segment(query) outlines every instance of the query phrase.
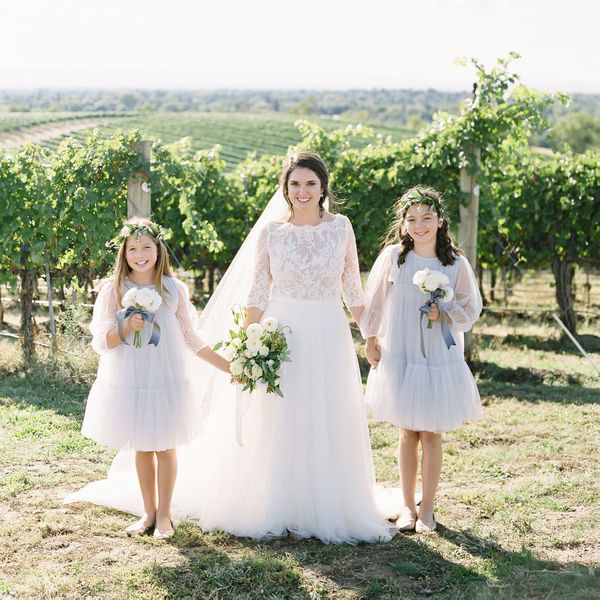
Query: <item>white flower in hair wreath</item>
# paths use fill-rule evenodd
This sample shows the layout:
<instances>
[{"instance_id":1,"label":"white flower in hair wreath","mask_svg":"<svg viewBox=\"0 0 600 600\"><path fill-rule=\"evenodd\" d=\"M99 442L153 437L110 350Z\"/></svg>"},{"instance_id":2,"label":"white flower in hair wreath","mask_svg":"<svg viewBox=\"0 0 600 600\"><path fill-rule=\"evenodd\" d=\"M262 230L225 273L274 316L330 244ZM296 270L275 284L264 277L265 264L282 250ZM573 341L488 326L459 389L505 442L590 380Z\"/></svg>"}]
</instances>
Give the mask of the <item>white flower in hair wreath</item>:
<instances>
[{"instance_id":1,"label":"white flower in hair wreath","mask_svg":"<svg viewBox=\"0 0 600 600\"><path fill-rule=\"evenodd\" d=\"M160 239L165 240L171 238L171 231L156 224L153 224L149 226L132 223L125 223L122 228L127 230L123 233L121 232L107 243L107 247L119 248L129 236L134 236L137 242L142 235L148 235L156 239Z\"/></svg>"}]
</instances>

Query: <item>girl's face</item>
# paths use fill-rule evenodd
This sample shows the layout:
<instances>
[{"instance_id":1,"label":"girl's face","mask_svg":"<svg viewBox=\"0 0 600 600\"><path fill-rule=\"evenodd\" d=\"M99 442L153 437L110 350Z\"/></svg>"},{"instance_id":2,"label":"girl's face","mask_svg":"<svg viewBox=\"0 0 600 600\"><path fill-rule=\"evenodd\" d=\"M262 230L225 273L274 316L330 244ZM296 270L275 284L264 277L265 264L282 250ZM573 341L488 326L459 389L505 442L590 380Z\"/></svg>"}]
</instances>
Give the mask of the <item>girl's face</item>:
<instances>
[{"instance_id":1,"label":"girl's face","mask_svg":"<svg viewBox=\"0 0 600 600\"><path fill-rule=\"evenodd\" d=\"M158 255L158 248L152 237L146 235L142 235L137 239L133 236L129 236L126 242L125 256L129 267L134 271L140 273L147 273L153 270L156 264Z\"/></svg>"},{"instance_id":2,"label":"girl's face","mask_svg":"<svg viewBox=\"0 0 600 600\"><path fill-rule=\"evenodd\" d=\"M436 243L437 230L441 227L443 222L433 210L432 207L426 204L414 204L408 208L405 219L405 225L407 233L413 240L416 245L424 246L433 244L434 248Z\"/></svg>"},{"instance_id":3,"label":"girl's face","mask_svg":"<svg viewBox=\"0 0 600 600\"><path fill-rule=\"evenodd\" d=\"M322 186L319 178L315 172L308 168L302 167L296 167L290 174L288 179L287 190L289 198L295 211L297 210L310 212L313 211L318 211L318 206L322 191Z\"/></svg>"}]
</instances>

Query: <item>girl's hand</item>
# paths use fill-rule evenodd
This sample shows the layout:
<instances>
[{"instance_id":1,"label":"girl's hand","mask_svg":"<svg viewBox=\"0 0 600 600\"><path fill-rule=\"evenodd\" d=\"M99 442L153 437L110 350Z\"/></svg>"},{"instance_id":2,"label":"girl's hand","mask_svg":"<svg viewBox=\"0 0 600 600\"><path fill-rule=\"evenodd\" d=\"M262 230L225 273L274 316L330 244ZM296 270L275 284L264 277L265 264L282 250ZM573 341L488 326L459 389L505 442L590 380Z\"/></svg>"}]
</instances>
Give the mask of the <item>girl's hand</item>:
<instances>
[{"instance_id":1,"label":"girl's hand","mask_svg":"<svg viewBox=\"0 0 600 600\"><path fill-rule=\"evenodd\" d=\"M376 337L372 337L367 339L365 350L367 359L372 368L376 368L381 358L381 351L378 339Z\"/></svg>"},{"instance_id":2,"label":"girl's hand","mask_svg":"<svg viewBox=\"0 0 600 600\"><path fill-rule=\"evenodd\" d=\"M130 334L130 333L139 331L143 330L145 322L143 318L140 314L132 314L126 321L124 327L126 336Z\"/></svg>"},{"instance_id":3,"label":"girl's hand","mask_svg":"<svg viewBox=\"0 0 600 600\"><path fill-rule=\"evenodd\" d=\"M440 317L440 311L436 303L432 303L430 306L430 310L428 314L427 315L428 319L432 321L437 321Z\"/></svg>"}]
</instances>

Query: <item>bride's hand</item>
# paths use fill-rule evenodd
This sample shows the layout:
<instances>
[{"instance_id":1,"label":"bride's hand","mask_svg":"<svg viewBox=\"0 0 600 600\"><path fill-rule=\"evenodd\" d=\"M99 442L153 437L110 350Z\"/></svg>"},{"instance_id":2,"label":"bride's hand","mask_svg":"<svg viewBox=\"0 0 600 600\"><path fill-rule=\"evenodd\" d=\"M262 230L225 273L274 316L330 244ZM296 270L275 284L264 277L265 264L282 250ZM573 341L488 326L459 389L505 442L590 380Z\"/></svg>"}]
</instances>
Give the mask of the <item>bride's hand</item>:
<instances>
[{"instance_id":1,"label":"bride's hand","mask_svg":"<svg viewBox=\"0 0 600 600\"><path fill-rule=\"evenodd\" d=\"M380 362L381 356L381 349L377 337L373 337L367 339L365 350L367 359L372 368L376 368Z\"/></svg>"}]
</instances>

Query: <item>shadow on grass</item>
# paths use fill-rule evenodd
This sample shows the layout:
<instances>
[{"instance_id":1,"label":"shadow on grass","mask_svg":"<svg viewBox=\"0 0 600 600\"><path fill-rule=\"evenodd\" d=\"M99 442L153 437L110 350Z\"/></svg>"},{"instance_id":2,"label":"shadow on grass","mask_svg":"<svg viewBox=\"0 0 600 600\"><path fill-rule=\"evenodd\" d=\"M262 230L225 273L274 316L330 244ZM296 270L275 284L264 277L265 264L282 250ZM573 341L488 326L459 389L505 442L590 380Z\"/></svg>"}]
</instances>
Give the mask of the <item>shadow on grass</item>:
<instances>
[{"instance_id":1,"label":"shadow on grass","mask_svg":"<svg viewBox=\"0 0 600 600\"><path fill-rule=\"evenodd\" d=\"M551 352L572 355L580 355L580 353L571 340L565 337L560 338L521 334L509 334L503 337L496 336L488 334L477 334L477 341L480 346L487 347L498 344L500 339L503 346L509 346L515 348L526 348L532 350ZM589 334L582 334L576 336L579 342L586 351L591 353L596 352L600 352L600 336Z\"/></svg>"},{"instance_id":2,"label":"shadow on grass","mask_svg":"<svg viewBox=\"0 0 600 600\"><path fill-rule=\"evenodd\" d=\"M399 535L388 544L360 544L356 547L325 545L316 540L298 540L289 538L260 543L219 533L204 534L193 525L181 525L171 542L186 560L178 566L149 565L144 567L139 586L154 586L174 598L337 598L351 593L353 597L378 599L423 598L453 599L519 598L592 599L599 583L599 572L579 563L562 563L536 559L525 549L518 551L506 550L493 541L440 526L438 536L460 548L459 556L464 556L465 551L480 561L475 569L447 558L416 534ZM143 592L130 578L129 592ZM458 556L451 550L448 555Z\"/></svg>"},{"instance_id":3,"label":"shadow on grass","mask_svg":"<svg viewBox=\"0 0 600 600\"><path fill-rule=\"evenodd\" d=\"M563 372L522 367L513 368L500 366L495 363L478 361L470 365L473 371L478 377L478 387L482 397L516 398L518 400L530 402L556 402L566 404L589 404L600 403L600 389L585 386L577 378Z\"/></svg>"},{"instance_id":4,"label":"shadow on grass","mask_svg":"<svg viewBox=\"0 0 600 600\"><path fill-rule=\"evenodd\" d=\"M470 555L484 560L488 566L489 576L497 591L493 598L541 598L567 600L600 598L600 570L585 564L573 562L567 563L536 559L525 547L520 551L509 551L504 549L495 542L477 536L469 532L454 530L441 526L438 534Z\"/></svg>"},{"instance_id":5,"label":"shadow on grass","mask_svg":"<svg viewBox=\"0 0 600 600\"><path fill-rule=\"evenodd\" d=\"M578 377L568 373L546 369L540 369L519 366L509 367L498 365L497 363L484 361L471 361L469 365L473 373L479 376L480 380L497 382L535 384L558 385L562 384L566 385L583 386Z\"/></svg>"},{"instance_id":6,"label":"shadow on grass","mask_svg":"<svg viewBox=\"0 0 600 600\"><path fill-rule=\"evenodd\" d=\"M334 598L350 593L359 598L404 598L435 597L459 598L464 587L476 583L485 585L485 577L474 570L447 559L412 536L397 536L392 542L385 544L361 544L354 546L325 545L316 540L298 540L291 537L260 543L223 534L205 534L192 525L181 526L171 542L186 559L184 565L173 567L155 565L146 568L147 575L171 597L210 598Z\"/></svg>"}]
</instances>

